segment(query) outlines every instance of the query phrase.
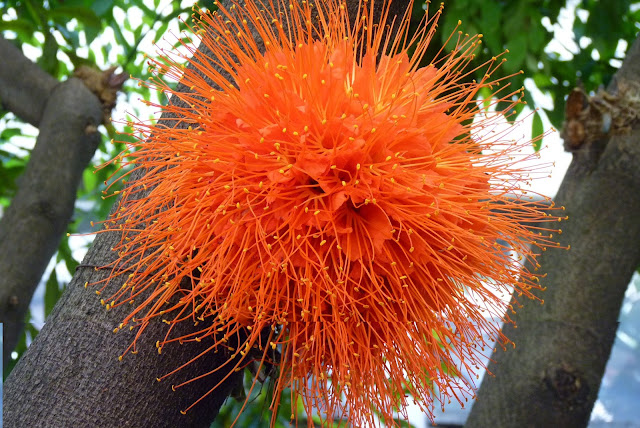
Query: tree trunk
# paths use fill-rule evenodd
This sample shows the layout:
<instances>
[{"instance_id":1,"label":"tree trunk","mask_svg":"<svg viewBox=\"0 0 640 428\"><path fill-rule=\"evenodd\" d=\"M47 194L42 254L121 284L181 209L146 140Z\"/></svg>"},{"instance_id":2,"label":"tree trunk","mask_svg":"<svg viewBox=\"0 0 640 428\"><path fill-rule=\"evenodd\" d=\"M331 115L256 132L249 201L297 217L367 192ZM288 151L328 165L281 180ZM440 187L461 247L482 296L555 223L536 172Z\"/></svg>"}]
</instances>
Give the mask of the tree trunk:
<instances>
[{"instance_id":1,"label":"tree trunk","mask_svg":"<svg viewBox=\"0 0 640 428\"><path fill-rule=\"evenodd\" d=\"M77 189L84 170L89 163L101 139L97 128L102 121L103 113L100 101L79 79L72 78L60 84L27 58L4 38L0 37L0 57L4 58L0 71L0 97L3 107L10 109L20 118L39 127L40 133L24 173L20 178L19 189L0 221L0 321L4 324L3 360L6 365L23 329L24 320L33 294L51 258L55 253L73 213Z\"/></svg>"},{"instance_id":2,"label":"tree trunk","mask_svg":"<svg viewBox=\"0 0 640 428\"><path fill-rule=\"evenodd\" d=\"M87 267L80 267L43 328L11 373L4 386L4 423L6 428L35 427L208 427L231 390L234 382L227 382L192 411L183 416L180 412L206 393L224 375L218 374L188 385L173 392L170 386L220 366L226 361L224 353L210 353L193 363L188 372L181 372L166 381L156 382L158 378L205 350L205 340L200 346L166 347L159 356L153 342L164 333L163 324L151 324L139 343L139 354L128 355L120 362L118 358L131 342L135 332L124 331L114 334L112 330L127 311L127 306L106 311L93 292L82 287L85 282L98 280L104 273ZM114 242L113 234L99 235L83 263L101 265L111 253L110 249ZM237 380L241 373L234 373L233 379Z\"/></svg>"},{"instance_id":3,"label":"tree trunk","mask_svg":"<svg viewBox=\"0 0 640 428\"><path fill-rule=\"evenodd\" d=\"M587 135L587 142L574 151L574 157L556 198L556 204L565 206L569 220L562 224L561 243L571 245L571 250L548 249L539 260L542 271L549 275L540 282L548 289L539 295L546 302L542 305L527 301L512 317L518 326L506 325L502 332L516 343L516 349L494 350L488 369L495 376L485 376L469 418L466 427L585 427L588 423L618 326L617 319L626 289L634 271L640 264L640 168L640 131L638 127L640 87L640 38L629 49L627 57L608 90L609 95L603 95L613 107L612 127L607 136ZM586 128L600 133L604 122L595 127L586 122ZM616 128L622 121L625 126Z\"/></svg>"}]
</instances>

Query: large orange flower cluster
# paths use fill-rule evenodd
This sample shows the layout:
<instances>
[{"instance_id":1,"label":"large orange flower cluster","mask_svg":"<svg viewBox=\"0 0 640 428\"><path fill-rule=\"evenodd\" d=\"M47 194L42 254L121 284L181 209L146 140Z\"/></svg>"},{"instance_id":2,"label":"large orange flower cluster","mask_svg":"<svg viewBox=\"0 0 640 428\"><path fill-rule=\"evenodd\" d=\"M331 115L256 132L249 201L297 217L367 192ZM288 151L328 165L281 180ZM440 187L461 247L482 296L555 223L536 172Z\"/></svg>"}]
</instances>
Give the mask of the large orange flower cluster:
<instances>
[{"instance_id":1,"label":"large orange flower cluster","mask_svg":"<svg viewBox=\"0 0 640 428\"><path fill-rule=\"evenodd\" d=\"M454 51L420 68L440 11L424 18L416 34L409 34L410 13L395 19L395 33L373 22L374 0L362 0L357 18L351 20L343 3L333 0L316 3L248 0L243 6L218 4L216 13L199 12L193 37L208 48L209 56L189 45L188 67L182 64L183 54L169 53L149 62L157 77L146 83L171 95L169 105L159 107L165 114L164 126L137 122L138 141L116 159L125 167L144 170L144 175L123 189L116 213L103 225L122 236L104 288L116 276L127 275L126 283L114 294L103 298L108 308L134 301L133 310L120 326L138 328L137 338L156 317L168 324L168 335L158 341L158 351L171 342L209 341L213 347L225 347L229 337L241 331L246 339L230 352L242 368L250 355L277 367L272 407L277 408L283 389L290 387L294 402L301 400L309 413L318 408L325 426L341 416L354 426L375 422L378 413L386 426L393 424L394 411L403 414L410 394L431 416L434 402L469 399L476 385L467 377L489 340L508 341L485 317L502 314L509 306L498 295L513 288L529 298L541 275L525 270L522 260L535 261L535 253L554 243L551 230L535 227L552 217L545 202L536 201L521 188L532 172L520 150L531 142L516 142L503 132L486 133L498 123L497 115L479 118L478 90L503 88L492 102L516 99L521 92L490 78L501 60L493 58L484 65L484 79L468 83L469 65L481 39L453 33ZM173 337L170 330L179 322L198 323L192 335ZM184 93L171 88L163 79L179 81L191 90ZM389 1L377 0L382 6L381 22L388 22Z\"/></svg>"}]
</instances>

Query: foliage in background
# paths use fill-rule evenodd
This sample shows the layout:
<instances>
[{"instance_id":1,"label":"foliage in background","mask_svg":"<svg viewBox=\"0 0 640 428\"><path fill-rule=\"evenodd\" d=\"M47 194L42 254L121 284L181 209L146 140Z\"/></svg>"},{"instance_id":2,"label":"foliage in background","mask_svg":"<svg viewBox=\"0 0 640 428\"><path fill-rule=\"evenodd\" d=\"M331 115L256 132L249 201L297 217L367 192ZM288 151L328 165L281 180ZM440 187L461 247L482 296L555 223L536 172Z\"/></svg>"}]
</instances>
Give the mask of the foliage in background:
<instances>
[{"instance_id":1,"label":"foliage in background","mask_svg":"<svg viewBox=\"0 0 640 428\"><path fill-rule=\"evenodd\" d=\"M437 35L426 58L434 57L461 19L460 30L467 33L483 33L483 48L477 64L508 49L507 62L492 76L496 78L524 71L510 78L514 89L523 85L526 78L553 101L552 106L534 114L533 137L543 133L542 117L546 115L554 127L561 128L564 112L564 98L573 86L580 84L590 93L607 84L624 56L626 43L630 44L639 28L640 3L624 0L609 2L594 0L525 0L516 2L507 0L447 0ZM0 0L0 31L56 79L64 80L81 64L103 69L115 64L135 78L146 79L149 75L143 54L152 41L167 36L168 43L174 42L186 25L176 17L190 18L192 2L176 0L34 0ZM0 211L11 203L38 131L21 123L10 113L0 110ZM103 183L114 170L113 165L95 172L93 167L114 157L123 147L110 144L103 128L104 138L91 166L85 171L73 220L69 227L70 234L90 231L89 221L105 219L113 199L102 199ZM49 314L66 285L58 278L72 276L78 263L65 235L55 256L58 266L44 279L44 316ZM561 10L567 3L578 6L572 29L575 43L562 49L551 43ZM159 95L129 79L118 104L130 104L125 113L138 116L150 113L137 111L137 98L153 99ZM19 357L39 330L29 313L25 331L15 351ZM269 405L262 396L254 401L255 412L243 413L260 427L261 416L268 419L268 413L261 410ZM221 421L238 412L237 404L233 401L220 417ZM282 426L288 425L290 407L282 412ZM535 105L531 92L525 92L525 99L530 106ZM414 16L418 17L423 4L417 1ZM118 109L116 120L123 119L125 112ZM212 1L200 1L201 7L211 6ZM116 130L130 132L117 123ZM438 5L431 4L432 14ZM15 361L8 366L7 375Z\"/></svg>"},{"instance_id":2,"label":"foliage in background","mask_svg":"<svg viewBox=\"0 0 640 428\"><path fill-rule=\"evenodd\" d=\"M540 113L547 116L552 126L561 130L564 114L564 99L574 86L583 85L586 91L592 93L602 86L608 84L625 55L627 45L633 41L639 29L640 15L640 3L629 0L604 1L594 0L526 0L520 1L498 0L451 0L446 3L439 36L443 43L454 28L462 21L461 29L469 34L482 33L484 46L479 62L508 49L507 60L493 77L500 77L523 71L509 79L514 88L523 86L526 79L530 79L537 89L551 98L554 107L542 109L534 114L532 137L540 136L543 132ZM576 10L572 28L566 29L573 32L573 42L562 47L563 40L550 45L558 26L560 10L568 5L576 5ZM529 106L536 106L530 90L523 97Z\"/></svg>"}]
</instances>

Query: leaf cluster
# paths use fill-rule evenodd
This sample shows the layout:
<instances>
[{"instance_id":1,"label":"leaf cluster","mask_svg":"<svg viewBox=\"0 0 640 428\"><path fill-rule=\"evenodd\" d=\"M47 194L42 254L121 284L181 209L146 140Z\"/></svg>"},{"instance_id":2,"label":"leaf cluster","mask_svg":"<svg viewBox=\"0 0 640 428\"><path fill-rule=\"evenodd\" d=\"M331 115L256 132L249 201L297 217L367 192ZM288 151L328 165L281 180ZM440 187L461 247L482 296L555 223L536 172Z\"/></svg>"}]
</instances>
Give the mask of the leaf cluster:
<instances>
[{"instance_id":1,"label":"leaf cluster","mask_svg":"<svg viewBox=\"0 0 640 428\"><path fill-rule=\"evenodd\" d=\"M528 88L532 87L551 100L551 105L541 106L531 90L525 91L523 99L529 107L540 109L534 115L532 137L543 134L542 117L546 116L554 128L561 129L564 116L564 100L573 87L582 85L587 92L594 93L599 88L608 84L624 57L626 49L635 39L640 19L640 3L629 0L608 2L595 0L568 1L564 0L526 0L520 1L498 0L452 0L445 3L444 13L440 23L439 34L440 40L434 40L433 51L437 52L461 21L460 30L470 34L483 34L483 52L478 52L477 65L508 50L507 61L491 76L496 79L511 75L510 82L514 89L524 86L526 79ZM521 113L524 105L520 104L516 109L513 120ZM471 78L482 78L480 71ZM507 104L496 106L501 111Z\"/></svg>"}]
</instances>

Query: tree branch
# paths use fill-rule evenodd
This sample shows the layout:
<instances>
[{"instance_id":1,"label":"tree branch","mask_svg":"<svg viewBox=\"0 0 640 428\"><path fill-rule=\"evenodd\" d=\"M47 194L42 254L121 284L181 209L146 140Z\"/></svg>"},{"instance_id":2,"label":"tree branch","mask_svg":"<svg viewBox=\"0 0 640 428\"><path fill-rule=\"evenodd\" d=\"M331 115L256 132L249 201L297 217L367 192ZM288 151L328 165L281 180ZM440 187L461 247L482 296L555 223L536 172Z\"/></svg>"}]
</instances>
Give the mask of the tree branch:
<instances>
[{"instance_id":1,"label":"tree branch","mask_svg":"<svg viewBox=\"0 0 640 428\"><path fill-rule=\"evenodd\" d=\"M0 104L3 109L13 112L20 119L38 128L50 95L54 88L59 82L22 54L20 50L0 35L0 57L3 61L0 70Z\"/></svg>"},{"instance_id":2,"label":"tree branch","mask_svg":"<svg viewBox=\"0 0 640 428\"><path fill-rule=\"evenodd\" d=\"M96 127L102 122L102 109L99 101L84 85L80 80L73 78L55 87L46 100L46 106L39 121L40 132L29 162L20 181L19 189L0 221L0 313L0 319L4 324L4 342L3 359L7 362L22 330L24 318L34 292L46 267L55 251L72 215L78 186L84 169L91 159L101 138Z\"/></svg>"},{"instance_id":3,"label":"tree branch","mask_svg":"<svg viewBox=\"0 0 640 428\"><path fill-rule=\"evenodd\" d=\"M538 261L548 276L541 282L548 289L539 295L546 301L542 306L529 301L512 316L518 327L508 324L503 329L504 334L516 343L516 349L495 350L488 368L496 376L485 376L466 427L541 427L546 426L583 427L587 425L616 333L618 316L625 292L634 270L640 265L640 223L637 216L640 211L640 130L637 123L630 133L593 141L577 150L557 196L556 203L565 206L569 221L562 226L561 242L571 245L571 250L548 249ZM635 41L609 89L610 93L640 88L640 38Z\"/></svg>"},{"instance_id":4,"label":"tree branch","mask_svg":"<svg viewBox=\"0 0 640 428\"><path fill-rule=\"evenodd\" d=\"M205 350L211 343L203 341L200 345L166 347L159 356L153 342L166 333L162 323L152 324L139 341L139 354L126 356L121 362L117 358L130 344L135 333L125 330L116 334L112 332L114 325L131 309L125 306L106 312L93 292L84 289L83 284L103 278L104 272L86 268L80 268L37 337L15 367L5 383L3 418L6 427L127 427L208 427L236 383L241 377L241 373L233 373L232 378L186 415L180 413L220 381L228 372L223 365L228 359L224 352L210 353L192 363L188 371L180 372L165 381L157 382L157 378L176 368ZM105 263L105 255L110 256L114 235L99 235L84 262ZM180 383L220 367L219 372L172 392L171 385Z\"/></svg>"}]
</instances>

